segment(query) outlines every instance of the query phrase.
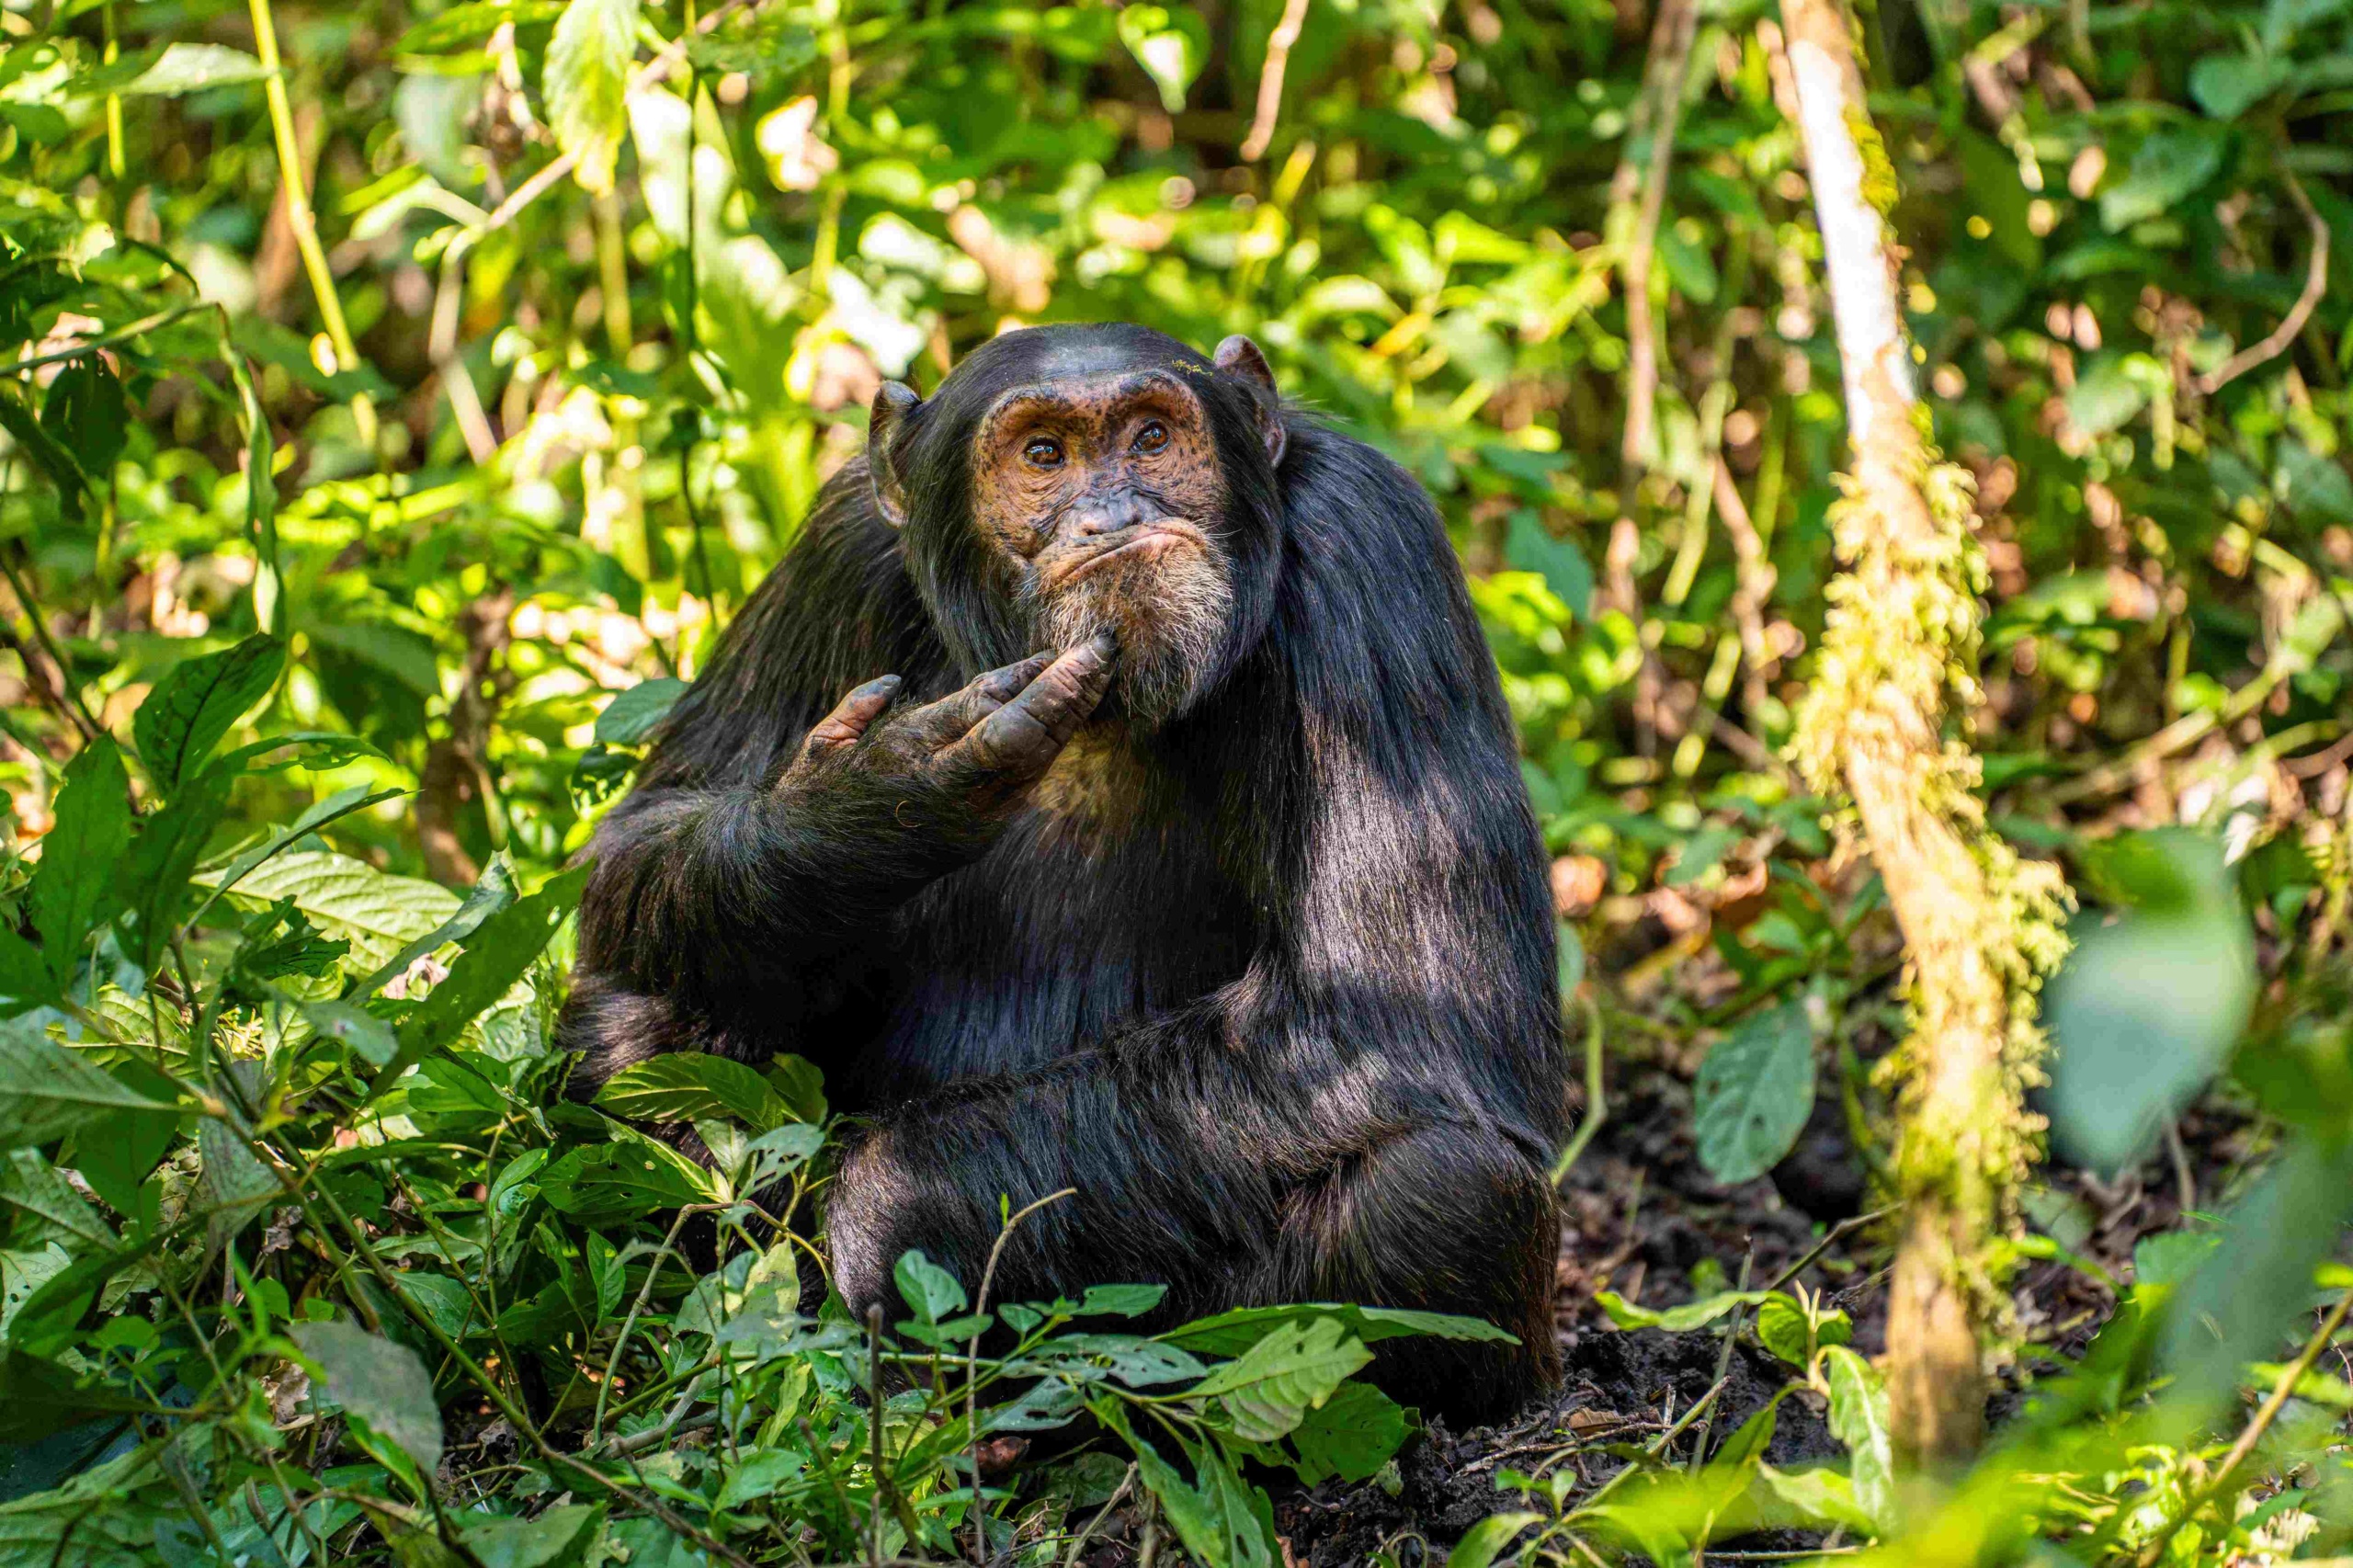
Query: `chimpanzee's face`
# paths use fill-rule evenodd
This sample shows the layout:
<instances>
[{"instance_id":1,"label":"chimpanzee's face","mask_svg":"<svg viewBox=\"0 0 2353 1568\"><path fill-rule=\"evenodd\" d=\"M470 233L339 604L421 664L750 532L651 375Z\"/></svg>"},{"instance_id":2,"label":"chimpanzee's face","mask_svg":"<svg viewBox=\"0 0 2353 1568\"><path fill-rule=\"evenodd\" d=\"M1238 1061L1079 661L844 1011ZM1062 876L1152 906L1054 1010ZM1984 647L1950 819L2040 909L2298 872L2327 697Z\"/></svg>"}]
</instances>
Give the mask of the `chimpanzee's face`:
<instances>
[{"instance_id":1,"label":"chimpanzee's face","mask_svg":"<svg viewBox=\"0 0 2353 1568\"><path fill-rule=\"evenodd\" d=\"M1105 629L1114 632L1121 647L1115 689L1130 720L1152 725L1181 710L1213 666L1233 617L1226 491L1208 420L1195 390L1175 372L1156 368L1043 381L1009 391L980 420L970 453L972 521L1005 564L1040 648L1067 648Z\"/></svg>"},{"instance_id":2,"label":"chimpanzee's face","mask_svg":"<svg viewBox=\"0 0 2353 1568\"><path fill-rule=\"evenodd\" d=\"M1254 648L1270 619L1282 530L1279 471L1288 438L1270 370L1247 337L1228 338L1212 360L1154 331L1122 325L1055 325L1006 333L976 348L926 401L899 382L884 383L872 406L868 462L877 510L904 534L904 558L944 641L972 673L1111 631L1120 644L1116 675L1100 713L1150 729L1185 712Z\"/></svg>"}]
</instances>

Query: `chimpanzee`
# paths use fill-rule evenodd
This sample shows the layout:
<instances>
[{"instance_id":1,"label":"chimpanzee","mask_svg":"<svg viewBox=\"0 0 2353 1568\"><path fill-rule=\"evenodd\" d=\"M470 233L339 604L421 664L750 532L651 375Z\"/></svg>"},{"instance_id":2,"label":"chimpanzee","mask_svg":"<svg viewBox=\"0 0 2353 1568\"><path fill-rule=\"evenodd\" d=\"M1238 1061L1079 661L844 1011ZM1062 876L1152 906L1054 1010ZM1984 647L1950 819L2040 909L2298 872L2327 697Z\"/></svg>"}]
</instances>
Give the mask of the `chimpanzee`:
<instances>
[{"instance_id":1,"label":"chimpanzee","mask_svg":"<svg viewBox=\"0 0 2353 1568\"><path fill-rule=\"evenodd\" d=\"M1518 1346L1389 1341L1374 1373L1397 1396L1463 1418L1504 1413L1558 1377L1549 1310L1558 1228L1547 1168L1564 1130L1564 1067L1548 883L1506 710L1454 554L1427 494L1394 463L1283 403L1257 346L1231 336L1210 360L1165 335L1132 325L1060 325L1006 332L969 355L927 400L893 382L873 400L867 453L831 479L804 530L665 723L634 790L603 823L581 918L579 971L561 1028L580 1095L655 1052L703 1050L754 1062L790 1051L822 1066L835 1106L863 1114L825 1207L835 1283L856 1312L883 1298L908 1247L975 1286L1003 1211L1071 1187L1018 1229L997 1268L996 1300L1044 1300L1098 1282L1164 1281L1165 1323L1245 1304L1328 1300L1479 1315L1514 1333Z\"/></svg>"}]
</instances>

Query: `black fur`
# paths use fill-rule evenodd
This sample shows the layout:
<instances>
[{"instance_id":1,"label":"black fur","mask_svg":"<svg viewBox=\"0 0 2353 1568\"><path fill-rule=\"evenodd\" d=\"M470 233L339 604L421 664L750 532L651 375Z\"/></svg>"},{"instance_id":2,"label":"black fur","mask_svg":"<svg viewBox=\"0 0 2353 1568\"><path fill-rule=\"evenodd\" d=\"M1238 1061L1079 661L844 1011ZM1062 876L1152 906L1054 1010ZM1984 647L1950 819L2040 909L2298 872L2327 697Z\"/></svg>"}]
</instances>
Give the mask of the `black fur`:
<instances>
[{"instance_id":1,"label":"black fur","mask_svg":"<svg viewBox=\"0 0 2353 1568\"><path fill-rule=\"evenodd\" d=\"M1244 1303L1328 1299L1479 1314L1521 1336L1518 1350L1391 1341L1376 1371L1396 1395L1462 1418L1502 1414L1558 1376L1549 1312L1558 1224L1545 1170L1565 1128L1551 900L1506 710L1441 522L1413 480L1370 448L1289 411L1279 473L1260 446L1258 391L1157 333L1097 326L1025 330L982 347L892 435L909 520L903 534L880 518L862 461L831 481L801 539L729 631L710 668L674 711L636 789L601 828L563 1042L582 1053L576 1092L656 1051L707 1049L750 1062L793 1051L822 1065L837 1104L872 1118L847 1154L827 1210L838 1287L857 1311L885 1294L896 1256L917 1246L972 1287L998 1229L999 1205L1078 1189L1028 1220L1000 1263L995 1297L1037 1300L1105 1281L1165 1281L1169 1322ZM809 730L850 687L890 671L905 677L901 704L941 697L984 669L1028 655L966 513L968 438L979 414L1007 388L1056 374L1147 364L1179 369L1208 405L1230 492L1236 632L1216 687L1103 775L1083 810L1021 809L978 859L930 881L901 865L887 833L855 843L819 832L776 783Z\"/></svg>"}]
</instances>

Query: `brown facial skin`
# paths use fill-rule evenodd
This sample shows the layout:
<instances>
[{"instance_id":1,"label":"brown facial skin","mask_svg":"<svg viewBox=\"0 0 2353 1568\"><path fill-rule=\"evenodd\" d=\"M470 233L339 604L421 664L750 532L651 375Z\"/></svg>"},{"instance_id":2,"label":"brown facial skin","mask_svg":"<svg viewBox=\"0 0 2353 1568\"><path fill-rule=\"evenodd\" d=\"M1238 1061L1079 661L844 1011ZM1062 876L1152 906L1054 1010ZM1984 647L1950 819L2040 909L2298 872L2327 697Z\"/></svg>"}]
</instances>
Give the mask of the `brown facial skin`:
<instances>
[{"instance_id":1,"label":"brown facial skin","mask_svg":"<svg viewBox=\"0 0 2353 1568\"><path fill-rule=\"evenodd\" d=\"M1212 436L1196 394L1176 375L1153 371L1038 383L1010 394L987 415L974 435L972 459L973 522L1002 553L1040 647L1063 649L1106 630L1117 636L1121 656L1112 690L1129 720L1153 726L1183 710L1218 651L1233 594L1221 538L1226 500Z\"/></svg>"}]
</instances>

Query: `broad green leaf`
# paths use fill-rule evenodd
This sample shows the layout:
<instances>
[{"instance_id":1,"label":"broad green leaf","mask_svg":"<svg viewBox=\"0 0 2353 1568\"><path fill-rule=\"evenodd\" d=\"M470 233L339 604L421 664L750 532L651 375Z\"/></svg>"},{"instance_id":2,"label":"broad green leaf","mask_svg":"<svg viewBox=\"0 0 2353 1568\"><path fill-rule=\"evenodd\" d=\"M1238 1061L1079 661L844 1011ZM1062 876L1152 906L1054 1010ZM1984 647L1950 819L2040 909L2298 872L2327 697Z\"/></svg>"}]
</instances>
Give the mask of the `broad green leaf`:
<instances>
[{"instance_id":1,"label":"broad green leaf","mask_svg":"<svg viewBox=\"0 0 2353 1568\"><path fill-rule=\"evenodd\" d=\"M400 1051L378 1074L372 1094L381 1094L409 1066L429 1051L456 1040L469 1023L501 1000L529 971L557 929L576 907L589 869L582 865L553 876L536 892L491 916L467 942L465 951L427 997L399 1027Z\"/></svg>"},{"instance_id":2,"label":"broad green leaf","mask_svg":"<svg viewBox=\"0 0 2353 1568\"><path fill-rule=\"evenodd\" d=\"M572 1568L582 1562L597 1537L606 1511L602 1505L573 1504L549 1508L532 1517L457 1515L452 1517L460 1540L480 1568Z\"/></svg>"},{"instance_id":3,"label":"broad green leaf","mask_svg":"<svg viewBox=\"0 0 2353 1568\"><path fill-rule=\"evenodd\" d=\"M2149 391L2142 380L2128 371L2123 356L2107 355L2088 365L2063 400L2069 422L2075 430L2086 436L2103 435L2121 427L2140 414L2149 402Z\"/></svg>"},{"instance_id":4,"label":"broad green leaf","mask_svg":"<svg viewBox=\"0 0 2353 1568\"><path fill-rule=\"evenodd\" d=\"M131 847L119 867L118 900L125 910L122 930L124 953L143 971L153 971L165 952L191 894L191 876L228 804L234 775L209 770L175 793L163 810L141 820Z\"/></svg>"},{"instance_id":5,"label":"broad green leaf","mask_svg":"<svg viewBox=\"0 0 2353 1568\"><path fill-rule=\"evenodd\" d=\"M421 1473L430 1475L438 1465L443 1449L443 1432L431 1375L415 1351L347 1323L324 1322L295 1324L290 1332L306 1357L324 1374L329 1393L346 1411L365 1420L374 1432L414 1460Z\"/></svg>"},{"instance_id":6,"label":"broad green leaf","mask_svg":"<svg viewBox=\"0 0 2353 1568\"><path fill-rule=\"evenodd\" d=\"M503 850L494 855L455 911L431 929L414 938L351 988L350 995L364 999L409 969L417 960L449 943L463 941L493 915L514 903L517 893L511 858Z\"/></svg>"},{"instance_id":7,"label":"broad green leaf","mask_svg":"<svg viewBox=\"0 0 2353 1568\"><path fill-rule=\"evenodd\" d=\"M600 195L612 189L618 148L627 129L626 106L628 81L636 50L639 0L569 0L548 44L542 85L559 144L575 157L574 176L583 188Z\"/></svg>"},{"instance_id":8,"label":"broad green leaf","mask_svg":"<svg viewBox=\"0 0 2353 1568\"><path fill-rule=\"evenodd\" d=\"M386 874L361 861L328 851L293 850L279 854L251 872L227 895L233 905L251 913L288 897L327 935L350 940L352 963L380 963L412 940L434 931L459 908L459 899L430 881ZM196 881L209 885L219 880L214 873L200 873Z\"/></svg>"},{"instance_id":9,"label":"broad green leaf","mask_svg":"<svg viewBox=\"0 0 2353 1568\"><path fill-rule=\"evenodd\" d=\"M1343 1383L1321 1406L1310 1411L1288 1437L1299 1459L1292 1468L1303 1483L1312 1486L1330 1477L1351 1483L1370 1479L1394 1456L1413 1429L1404 1411L1389 1396L1367 1382Z\"/></svg>"},{"instance_id":10,"label":"broad green leaf","mask_svg":"<svg viewBox=\"0 0 2353 1568\"><path fill-rule=\"evenodd\" d=\"M125 97L176 97L210 88L260 81L271 74L255 55L222 44L176 41L161 50L126 57L110 66L82 74L72 81L69 90L81 97L109 94Z\"/></svg>"},{"instance_id":11,"label":"broad green leaf","mask_svg":"<svg viewBox=\"0 0 2353 1568\"><path fill-rule=\"evenodd\" d=\"M60 988L51 975L42 949L27 941L14 927L0 924L0 1010L11 1015L29 1010L43 1000L54 996Z\"/></svg>"},{"instance_id":12,"label":"broad green leaf","mask_svg":"<svg viewBox=\"0 0 2353 1568\"><path fill-rule=\"evenodd\" d=\"M784 1052L773 1058L762 1075L783 1101L792 1118L805 1122L824 1122L828 1113L828 1104L824 1090L823 1071L802 1057Z\"/></svg>"},{"instance_id":13,"label":"broad green leaf","mask_svg":"<svg viewBox=\"0 0 2353 1568\"><path fill-rule=\"evenodd\" d=\"M34 1150L20 1148L11 1152L5 1165L0 1165L0 1202L75 1238L110 1247L118 1242L113 1231L71 1184Z\"/></svg>"},{"instance_id":14,"label":"broad green leaf","mask_svg":"<svg viewBox=\"0 0 2353 1568\"><path fill-rule=\"evenodd\" d=\"M1321 1318L1335 1319L1352 1335L1369 1345L1402 1335L1422 1335L1452 1341L1516 1344L1518 1338L1506 1331L1480 1319L1404 1309L1373 1308L1331 1303L1302 1303L1238 1309L1189 1323L1159 1336L1163 1341L1208 1356L1240 1356L1260 1341L1275 1324Z\"/></svg>"},{"instance_id":15,"label":"broad green leaf","mask_svg":"<svg viewBox=\"0 0 2353 1568\"><path fill-rule=\"evenodd\" d=\"M902 1298L924 1323L936 1323L962 1312L969 1300L963 1288L954 1277L930 1261L920 1250L910 1250L898 1259L892 1274Z\"/></svg>"},{"instance_id":16,"label":"broad green leaf","mask_svg":"<svg viewBox=\"0 0 2353 1568\"><path fill-rule=\"evenodd\" d=\"M238 884L249 872L315 831L341 818L404 793L398 790L369 790L365 784L350 786L306 808L292 821L238 855L214 877L206 878L210 890L186 919L190 926L199 922L214 903Z\"/></svg>"},{"instance_id":17,"label":"broad green leaf","mask_svg":"<svg viewBox=\"0 0 2353 1568\"><path fill-rule=\"evenodd\" d=\"M537 1177L541 1198L551 1207L587 1225L606 1224L657 1210L717 1200L719 1194L709 1173L658 1141L631 1135L606 1143L572 1150L544 1168Z\"/></svg>"},{"instance_id":18,"label":"broad green leaf","mask_svg":"<svg viewBox=\"0 0 2353 1568\"><path fill-rule=\"evenodd\" d=\"M340 1000L298 1002L299 1010L317 1036L343 1042L367 1062L381 1068L397 1054L398 1040L391 1024L352 1003Z\"/></svg>"},{"instance_id":19,"label":"broad green leaf","mask_svg":"<svg viewBox=\"0 0 2353 1568\"><path fill-rule=\"evenodd\" d=\"M1592 568L1574 541L1555 538L1546 530L1536 510L1522 508L1511 513L1504 548L1506 562L1517 569L1540 574L1556 597L1581 620L1589 615L1595 583Z\"/></svg>"},{"instance_id":20,"label":"broad green leaf","mask_svg":"<svg viewBox=\"0 0 2353 1568\"><path fill-rule=\"evenodd\" d=\"M82 472L104 484L125 444L130 413L120 381L105 358L93 356L68 363L59 370L43 401L40 422L62 446L73 454Z\"/></svg>"},{"instance_id":21,"label":"broad green leaf","mask_svg":"<svg viewBox=\"0 0 2353 1568\"><path fill-rule=\"evenodd\" d=\"M257 634L229 649L183 661L166 673L141 704L133 719L133 739L143 765L165 794L175 793L199 768L232 726L272 689L286 660L285 645L276 638Z\"/></svg>"},{"instance_id":22,"label":"broad green leaf","mask_svg":"<svg viewBox=\"0 0 2353 1568\"><path fill-rule=\"evenodd\" d=\"M1260 1443L1280 1437L1297 1426L1308 1410L1321 1405L1345 1380L1369 1363L1372 1356L1362 1341L1348 1335L1338 1321L1326 1317L1277 1327L1236 1360L1218 1367L1188 1393L1195 1398L1221 1397L1239 1437Z\"/></svg>"},{"instance_id":23,"label":"broad green leaf","mask_svg":"<svg viewBox=\"0 0 2353 1568\"><path fill-rule=\"evenodd\" d=\"M1151 1442L1139 1440L1130 1426L1124 1406L1116 1401L1098 1401L1089 1408L1131 1446L1140 1478L1154 1496L1187 1552L1200 1568L1272 1568L1276 1561L1270 1512L1262 1493L1247 1485L1213 1448L1176 1440L1176 1447L1193 1463L1199 1483L1188 1482Z\"/></svg>"},{"instance_id":24,"label":"broad green leaf","mask_svg":"<svg viewBox=\"0 0 2353 1568\"><path fill-rule=\"evenodd\" d=\"M85 496L91 484L70 451L57 441L34 415L13 393L0 392L0 426L14 438L21 454L51 481L58 493L61 512L69 523L80 523L85 512Z\"/></svg>"},{"instance_id":25,"label":"broad green leaf","mask_svg":"<svg viewBox=\"0 0 2353 1568\"><path fill-rule=\"evenodd\" d=\"M2120 231L2168 212L2220 172L2228 145L2227 135L2221 128L2201 123L2169 124L2143 139L2122 177L2110 183L2100 194L2101 221L2109 231Z\"/></svg>"},{"instance_id":26,"label":"broad green leaf","mask_svg":"<svg viewBox=\"0 0 2353 1568\"><path fill-rule=\"evenodd\" d=\"M1807 1000L1800 996L1752 1017L1709 1051L1695 1083L1695 1128L1699 1161L1714 1179L1730 1185L1762 1176L1789 1153L1806 1124L1813 1103L1815 1074L1813 1028Z\"/></svg>"},{"instance_id":27,"label":"broad green leaf","mask_svg":"<svg viewBox=\"0 0 2353 1568\"><path fill-rule=\"evenodd\" d=\"M1446 1568L1487 1568L1522 1532L1545 1521L1542 1515L1530 1512L1506 1512L1487 1516L1471 1528L1448 1555Z\"/></svg>"},{"instance_id":28,"label":"broad green leaf","mask_svg":"<svg viewBox=\"0 0 2353 1568\"><path fill-rule=\"evenodd\" d=\"M1772 1293L1762 1290L1725 1292L1665 1310L1655 1310L1627 1302L1614 1291L1597 1291L1595 1299L1616 1327L1625 1330L1654 1328L1678 1334L1702 1327L1735 1309L1763 1303Z\"/></svg>"},{"instance_id":29,"label":"broad green leaf","mask_svg":"<svg viewBox=\"0 0 2353 1568\"><path fill-rule=\"evenodd\" d=\"M2293 73L2292 62L2285 59L2249 54L2208 54L2192 64L2188 77L2190 93L2208 115L2221 120L2232 120L2287 83Z\"/></svg>"},{"instance_id":30,"label":"broad green leaf","mask_svg":"<svg viewBox=\"0 0 2353 1568\"><path fill-rule=\"evenodd\" d=\"M2054 1132L2066 1149L2106 1170L2129 1164L2154 1142L2165 1120L2213 1075L2235 1043L2256 994L2253 943L2215 841L2186 829L2120 836L2096 866L2140 906L2111 925L2082 920L2071 956L2050 987L2044 1016L2055 1047L2052 1096Z\"/></svg>"},{"instance_id":31,"label":"broad green leaf","mask_svg":"<svg viewBox=\"0 0 2353 1568\"><path fill-rule=\"evenodd\" d=\"M2262 25L2262 36L2265 49L2275 51L2282 50L2291 42L2298 30L2326 21L2346 9L2350 0L2268 0Z\"/></svg>"},{"instance_id":32,"label":"broad green leaf","mask_svg":"<svg viewBox=\"0 0 2353 1568\"><path fill-rule=\"evenodd\" d=\"M29 914L42 939L43 955L54 985L62 990L71 979L85 939L114 906L115 877L131 836L127 773L112 739L102 737L80 752L66 767L64 781L55 802L53 825L41 840L42 857L28 894Z\"/></svg>"},{"instance_id":33,"label":"broad green leaf","mask_svg":"<svg viewBox=\"0 0 2353 1568\"><path fill-rule=\"evenodd\" d=\"M599 713L595 723L595 739L607 744L636 744L646 739L688 688L686 682L671 677L657 677L621 691L609 700Z\"/></svg>"},{"instance_id":34,"label":"broad green leaf","mask_svg":"<svg viewBox=\"0 0 2353 1568\"><path fill-rule=\"evenodd\" d=\"M1088 1287L1075 1312L1080 1316L1112 1315L1133 1317L1154 1311L1165 1297L1167 1286L1159 1284L1130 1284Z\"/></svg>"},{"instance_id":35,"label":"broad green leaf","mask_svg":"<svg viewBox=\"0 0 2353 1568\"><path fill-rule=\"evenodd\" d=\"M681 1123L714 1116L730 1117L765 1132L797 1119L769 1082L751 1067L718 1055L673 1051L631 1066L615 1074L597 1094L594 1104L616 1116L638 1121Z\"/></svg>"},{"instance_id":36,"label":"broad green leaf","mask_svg":"<svg viewBox=\"0 0 2353 1568\"><path fill-rule=\"evenodd\" d=\"M31 1021L17 1019L0 1024L0 1150L45 1144L110 1116L125 1112L146 1116L176 1117L179 1108L142 1096L66 1048L51 1041Z\"/></svg>"},{"instance_id":37,"label":"broad green leaf","mask_svg":"<svg viewBox=\"0 0 2353 1568\"><path fill-rule=\"evenodd\" d=\"M1756 1324L1758 1340L1768 1352L1791 1366L1802 1368L1808 1361L1809 1332L1806 1315L1795 1300L1775 1291L1759 1303Z\"/></svg>"},{"instance_id":38,"label":"broad green leaf","mask_svg":"<svg viewBox=\"0 0 2353 1568\"><path fill-rule=\"evenodd\" d=\"M1187 91L1207 59L1209 40L1207 25L1192 7L1169 8L1155 5L1131 4L1119 9L1118 36L1154 84L1165 110L1173 115L1185 109Z\"/></svg>"},{"instance_id":39,"label":"broad green leaf","mask_svg":"<svg viewBox=\"0 0 2353 1568\"><path fill-rule=\"evenodd\" d=\"M1770 1495L1797 1513L1790 1524L1800 1527L1832 1528L1842 1527L1871 1536L1880 1533L1881 1522L1857 1501L1853 1478L1827 1466L1785 1471L1767 1463L1759 1467L1759 1481Z\"/></svg>"},{"instance_id":40,"label":"broad green leaf","mask_svg":"<svg viewBox=\"0 0 2353 1568\"><path fill-rule=\"evenodd\" d=\"M1824 1350L1821 1362L1829 1394L1828 1426L1850 1454L1849 1474L1857 1505L1884 1532L1894 1523L1895 1497L1893 1449L1888 1425L1888 1397L1877 1372L1859 1354L1841 1346Z\"/></svg>"}]
</instances>

